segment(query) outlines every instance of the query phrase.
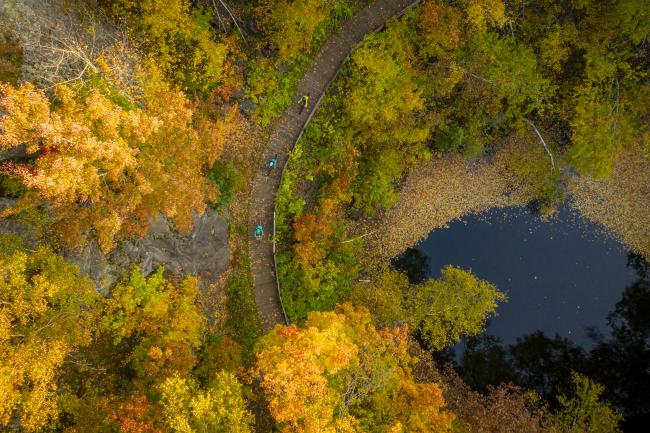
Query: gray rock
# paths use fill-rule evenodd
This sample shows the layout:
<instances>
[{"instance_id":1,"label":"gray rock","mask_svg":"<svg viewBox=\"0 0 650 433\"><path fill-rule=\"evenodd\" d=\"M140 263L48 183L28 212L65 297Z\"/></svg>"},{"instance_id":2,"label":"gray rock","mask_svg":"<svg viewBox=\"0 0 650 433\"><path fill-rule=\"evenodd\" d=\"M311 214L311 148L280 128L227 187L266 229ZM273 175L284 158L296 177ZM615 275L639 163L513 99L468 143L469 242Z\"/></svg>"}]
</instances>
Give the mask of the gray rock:
<instances>
[{"instance_id":1,"label":"gray rock","mask_svg":"<svg viewBox=\"0 0 650 433\"><path fill-rule=\"evenodd\" d=\"M15 235L21 239L25 244L34 247L38 242L38 237L35 230L20 223L12 219L0 217L0 233ZM6 209L14 205L18 200L14 198L4 198L0 197L0 214Z\"/></svg>"},{"instance_id":2,"label":"gray rock","mask_svg":"<svg viewBox=\"0 0 650 433\"><path fill-rule=\"evenodd\" d=\"M169 221L161 216L152 221L147 235L140 239L133 239L122 242L107 256L102 253L96 242L91 242L79 250L74 251L67 256L95 281L100 292L106 294L112 285L135 266L139 266L144 275L150 274L161 266L168 272L178 275L193 275L198 276L202 289L215 280L226 270L230 257L228 245L228 222L209 208L201 217L194 215L194 226L192 231L186 235L177 232Z\"/></svg>"},{"instance_id":3,"label":"gray rock","mask_svg":"<svg viewBox=\"0 0 650 433\"><path fill-rule=\"evenodd\" d=\"M121 242L110 254L104 255L96 241L88 242L83 248L62 252L66 258L75 264L96 283L97 291L107 296L113 284L137 265L146 276L163 265L167 272L178 275L196 275L199 279L201 288L205 288L226 270L230 257L228 242L228 222L210 208L201 216L194 215L194 226L191 232L186 235L177 232L166 218L161 216L152 221L148 234L140 239L136 238ZM0 218L0 232L18 235L28 244L33 245L38 242L34 231L22 224L7 218ZM0 212L15 203L15 199L0 198Z\"/></svg>"}]
</instances>

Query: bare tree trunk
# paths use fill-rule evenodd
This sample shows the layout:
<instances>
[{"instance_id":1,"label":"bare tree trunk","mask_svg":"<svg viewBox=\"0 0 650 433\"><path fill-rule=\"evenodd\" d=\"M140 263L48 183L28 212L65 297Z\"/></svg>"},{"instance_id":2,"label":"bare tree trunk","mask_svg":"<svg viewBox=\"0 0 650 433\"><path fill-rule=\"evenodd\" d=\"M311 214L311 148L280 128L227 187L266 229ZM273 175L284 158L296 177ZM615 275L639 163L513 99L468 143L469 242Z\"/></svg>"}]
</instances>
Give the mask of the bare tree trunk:
<instances>
[{"instance_id":1,"label":"bare tree trunk","mask_svg":"<svg viewBox=\"0 0 650 433\"><path fill-rule=\"evenodd\" d=\"M555 167L554 158L544 139L538 129L534 124L534 123L529 120L525 118L522 119L532 127L539 138L544 148L550 159L551 165L552 165L552 169L555 170Z\"/></svg>"}]
</instances>

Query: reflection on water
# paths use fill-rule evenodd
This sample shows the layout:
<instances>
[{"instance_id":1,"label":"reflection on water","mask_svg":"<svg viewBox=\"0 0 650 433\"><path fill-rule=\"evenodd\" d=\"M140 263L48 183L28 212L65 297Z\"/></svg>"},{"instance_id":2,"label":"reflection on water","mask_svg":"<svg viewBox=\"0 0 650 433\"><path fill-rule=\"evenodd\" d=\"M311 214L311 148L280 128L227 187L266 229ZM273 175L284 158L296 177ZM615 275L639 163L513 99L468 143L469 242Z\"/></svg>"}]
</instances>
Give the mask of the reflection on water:
<instances>
[{"instance_id":1,"label":"reflection on water","mask_svg":"<svg viewBox=\"0 0 650 433\"><path fill-rule=\"evenodd\" d=\"M625 432L646 432L650 419L650 291L650 265L640 256L628 253L624 247L601 232L597 226L578 219L565 207L550 222L544 222L525 209L511 208L491 212L481 217L473 216L451 223L449 228L432 232L428 238L393 262L394 266L405 269L413 282L429 277L437 277L441 268L449 264L471 269L480 277L495 284L511 298L497 309L499 316L491 320L485 334L456 345L457 355L447 354L449 360L457 360L459 371L465 381L476 389L485 390L487 386L510 381L528 389L534 389L552 404L553 397L567 388L571 371L580 371L605 386L605 397L623 412L626 419L622 426Z\"/></svg>"},{"instance_id":2,"label":"reflection on water","mask_svg":"<svg viewBox=\"0 0 650 433\"><path fill-rule=\"evenodd\" d=\"M607 314L618 300L624 288L636 279L635 271L627 266L628 251L622 245L602 233L597 226L576 217L564 206L553 219L546 222L524 208L511 208L494 210L482 216L471 216L452 222L449 228L435 231L415 248L427 257L427 276L437 277L442 266L449 264L472 269L478 276L495 284L509 296L509 301L498 308L498 317L491 320L487 332L511 344L519 336L539 330L550 336L557 334L583 345L591 344L584 329L591 326L607 333Z\"/></svg>"}]
</instances>

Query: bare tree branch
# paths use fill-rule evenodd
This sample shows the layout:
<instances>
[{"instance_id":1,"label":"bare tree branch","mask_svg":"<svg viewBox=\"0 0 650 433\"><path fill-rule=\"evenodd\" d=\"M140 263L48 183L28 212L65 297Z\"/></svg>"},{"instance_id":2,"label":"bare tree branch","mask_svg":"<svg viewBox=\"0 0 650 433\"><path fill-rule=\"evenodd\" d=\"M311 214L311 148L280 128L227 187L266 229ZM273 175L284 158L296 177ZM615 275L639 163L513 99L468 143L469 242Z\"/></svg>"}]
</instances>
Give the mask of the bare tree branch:
<instances>
[{"instance_id":1,"label":"bare tree branch","mask_svg":"<svg viewBox=\"0 0 650 433\"><path fill-rule=\"evenodd\" d=\"M140 56L129 43L126 29L120 29L114 26L98 11L91 9L86 4L75 4L75 7L69 7L60 0L23 0L0 2L0 17L18 41L23 51L22 80L35 81L50 89L56 85L78 81L83 82L94 76L100 76L131 101L134 93L139 91L140 86L135 72Z\"/></svg>"},{"instance_id":2,"label":"bare tree branch","mask_svg":"<svg viewBox=\"0 0 650 433\"><path fill-rule=\"evenodd\" d=\"M339 242L339 244L343 244L355 241L363 238L372 234L376 232L378 230L374 230L369 232L351 239L344 241Z\"/></svg>"},{"instance_id":3,"label":"bare tree branch","mask_svg":"<svg viewBox=\"0 0 650 433\"><path fill-rule=\"evenodd\" d=\"M248 44L247 40L243 31L239 25L238 20L232 11L229 5L223 0L218 0L219 3L230 17L233 24L237 29L241 36L245 44ZM216 4L215 0L211 0L212 8L216 14L219 21L223 29L225 30L225 25L222 19L220 14L218 5Z\"/></svg>"},{"instance_id":4,"label":"bare tree branch","mask_svg":"<svg viewBox=\"0 0 650 433\"><path fill-rule=\"evenodd\" d=\"M522 119L532 127L539 138L546 152L549 156L551 164L553 170L555 170L555 167L554 158L543 137L536 126L535 127L534 123L529 120L525 118Z\"/></svg>"}]
</instances>

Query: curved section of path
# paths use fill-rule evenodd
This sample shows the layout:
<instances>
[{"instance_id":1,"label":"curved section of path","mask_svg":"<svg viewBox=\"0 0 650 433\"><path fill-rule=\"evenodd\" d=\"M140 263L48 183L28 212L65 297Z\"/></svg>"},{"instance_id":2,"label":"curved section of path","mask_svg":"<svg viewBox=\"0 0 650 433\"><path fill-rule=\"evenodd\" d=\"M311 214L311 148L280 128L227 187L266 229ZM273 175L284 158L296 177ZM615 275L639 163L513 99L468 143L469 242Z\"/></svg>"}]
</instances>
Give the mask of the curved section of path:
<instances>
[{"instance_id":1,"label":"curved section of path","mask_svg":"<svg viewBox=\"0 0 650 433\"><path fill-rule=\"evenodd\" d=\"M399 14L410 6L420 2L412 0L374 0L373 3L363 9L347 22L339 32L331 37L322 48L299 84L293 106L286 110L276 123L266 149L265 160L278 155L278 167L284 167L291 151L306 124L310 120L329 84L335 77L346 58L365 35L382 27L387 20ZM249 253L256 302L265 330L272 328L276 324L287 322L281 305L275 272L273 245L269 240L257 241L253 239L250 244ZM269 175L264 167L255 174L250 201L249 231L251 236L256 225L262 223L266 233L273 233L274 198L281 181L281 172L278 168ZM299 97L310 93L310 108L300 113L296 102Z\"/></svg>"}]
</instances>

